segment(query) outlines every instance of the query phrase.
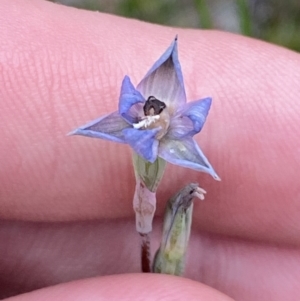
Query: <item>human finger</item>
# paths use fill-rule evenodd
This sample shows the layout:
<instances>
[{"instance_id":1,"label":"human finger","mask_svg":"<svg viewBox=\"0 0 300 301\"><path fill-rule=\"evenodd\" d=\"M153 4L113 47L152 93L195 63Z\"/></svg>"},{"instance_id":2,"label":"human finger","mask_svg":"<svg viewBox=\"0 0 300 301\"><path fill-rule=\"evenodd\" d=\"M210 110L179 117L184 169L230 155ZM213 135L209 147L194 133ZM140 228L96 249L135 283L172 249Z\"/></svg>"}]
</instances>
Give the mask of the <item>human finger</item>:
<instances>
[{"instance_id":1,"label":"human finger","mask_svg":"<svg viewBox=\"0 0 300 301\"><path fill-rule=\"evenodd\" d=\"M204 300L225 301L234 300L227 296L209 287L194 281L183 278L165 275L143 274L126 274L122 275L117 275L78 281L47 288L30 293L17 296L10 299L11 301L58 300L118 300L152 300Z\"/></svg>"},{"instance_id":2,"label":"human finger","mask_svg":"<svg viewBox=\"0 0 300 301\"><path fill-rule=\"evenodd\" d=\"M61 223L43 223L7 221L0 223L0 282L0 298L11 296L59 284L90 277L129 273L138 273L140 269L140 241L134 230L134 223L133 219L104 221ZM184 276L209 286L237 300L256 300L263 296L265 300L279 301L284 300L296 300L300 290L300 267L298 263L300 259L299 248L294 248L225 237L204 233L193 229L188 249ZM161 225L155 224L154 230L151 236L152 255L158 249L161 233Z\"/></svg>"},{"instance_id":3,"label":"human finger","mask_svg":"<svg viewBox=\"0 0 300 301\"><path fill-rule=\"evenodd\" d=\"M18 1L1 3L1 40L6 42L1 44L1 77L2 127L0 153L3 158L1 173L1 217L6 218L49 221L133 217L131 202L134 182L129 147L80 137L65 137L67 132L80 124L116 109L120 83L124 75L128 73L136 84L151 64L164 50L177 32L180 38L180 55L189 99L207 96L213 96L213 106L207 122L201 134L197 136L198 141L222 179L222 183L214 182L208 176L169 165L159 193L159 200L164 200L187 182L198 181L209 192L206 202L195 211L195 226L209 231L229 235L294 244L299 244L300 225L298 200L300 195L296 172L300 163L298 137L299 119L297 115L300 91L296 81L299 76L299 55L285 49L250 39L223 33L173 29L91 12L86 12L57 5L43 1ZM158 214L163 212L163 202L158 203Z\"/></svg>"}]
</instances>

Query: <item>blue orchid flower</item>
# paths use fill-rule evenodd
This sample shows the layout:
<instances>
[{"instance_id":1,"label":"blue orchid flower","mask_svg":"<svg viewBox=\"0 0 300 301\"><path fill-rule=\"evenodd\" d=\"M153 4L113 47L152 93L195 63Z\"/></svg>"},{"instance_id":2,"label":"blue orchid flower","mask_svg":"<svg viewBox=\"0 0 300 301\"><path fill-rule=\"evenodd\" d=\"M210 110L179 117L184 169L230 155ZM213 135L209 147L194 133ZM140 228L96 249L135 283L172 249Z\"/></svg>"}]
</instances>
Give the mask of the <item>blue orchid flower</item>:
<instances>
[{"instance_id":1,"label":"blue orchid flower","mask_svg":"<svg viewBox=\"0 0 300 301\"><path fill-rule=\"evenodd\" d=\"M209 162L193 138L196 133L200 132L204 124L212 102L210 97L187 103L181 67L178 59L177 42L177 36L170 46L148 72L135 89L128 76L123 79L120 96L118 111L104 116L76 129L72 134L104 139L116 142L129 144L136 153L147 161L153 163L159 157L173 164L208 173L218 180L218 176Z\"/></svg>"}]
</instances>

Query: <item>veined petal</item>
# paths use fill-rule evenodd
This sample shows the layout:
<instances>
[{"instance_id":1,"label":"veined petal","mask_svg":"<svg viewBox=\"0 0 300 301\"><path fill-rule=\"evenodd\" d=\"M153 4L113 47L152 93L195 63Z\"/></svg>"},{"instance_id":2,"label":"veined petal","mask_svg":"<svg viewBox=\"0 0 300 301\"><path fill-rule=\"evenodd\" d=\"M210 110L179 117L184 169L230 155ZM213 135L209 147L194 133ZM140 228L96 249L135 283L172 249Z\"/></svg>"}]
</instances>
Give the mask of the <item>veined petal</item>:
<instances>
[{"instance_id":1,"label":"veined petal","mask_svg":"<svg viewBox=\"0 0 300 301\"><path fill-rule=\"evenodd\" d=\"M189 133L193 132L194 130L193 122L192 121L188 116L184 116L180 114L176 114L171 120L170 125L168 131L166 135L166 139L180 139L185 137L189 135Z\"/></svg>"},{"instance_id":2,"label":"veined petal","mask_svg":"<svg viewBox=\"0 0 300 301\"><path fill-rule=\"evenodd\" d=\"M119 114L117 111L92 121L85 125L77 129L70 133L70 135L81 135L90 137L95 138L99 138L122 143L126 143L124 139L123 130L127 128L131 127Z\"/></svg>"},{"instance_id":3,"label":"veined petal","mask_svg":"<svg viewBox=\"0 0 300 301\"><path fill-rule=\"evenodd\" d=\"M180 111L172 118L170 126L168 133L168 137L171 139L180 139L187 136L192 136L200 132L205 122L211 105L212 100L210 97L191 102L185 105L185 106L181 112Z\"/></svg>"},{"instance_id":4,"label":"veined petal","mask_svg":"<svg viewBox=\"0 0 300 301\"><path fill-rule=\"evenodd\" d=\"M132 128L129 128L122 131L126 142L127 143L132 147L135 152L146 160L152 163L156 160L158 151L158 141L155 137L158 132L161 129L159 128L148 130L140 130Z\"/></svg>"},{"instance_id":5,"label":"veined petal","mask_svg":"<svg viewBox=\"0 0 300 301\"><path fill-rule=\"evenodd\" d=\"M127 121L132 124L133 123L137 122L137 112L135 106L136 104L145 102L145 100L139 91L136 90L131 82L129 77L125 76L122 83L121 91L119 101L119 114ZM142 111L142 106L141 109Z\"/></svg>"},{"instance_id":6,"label":"veined petal","mask_svg":"<svg viewBox=\"0 0 300 301\"><path fill-rule=\"evenodd\" d=\"M177 45L177 36L172 44L158 60L148 72L142 80L137 87L146 100L149 96L153 96L160 100L164 102L169 109L171 113L181 106L186 103L186 98L183 79L181 68L178 58Z\"/></svg>"},{"instance_id":7,"label":"veined petal","mask_svg":"<svg viewBox=\"0 0 300 301\"><path fill-rule=\"evenodd\" d=\"M202 128L206 120L206 118L210 109L211 104L212 100L209 96L208 98L206 98L191 102L186 105L183 115L188 117L192 120L194 128L194 132L191 134L193 135L201 131Z\"/></svg>"},{"instance_id":8,"label":"veined petal","mask_svg":"<svg viewBox=\"0 0 300 301\"><path fill-rule=\"evenodd\" d=\"M190 136L186 138L181 140L177 140L163 139L160 142L158 156L173 164L193 169L199 171L204 172L209 174L217 180L221 180L220 179L209 162L196 143Z\"/></svg>"}]
</instances>

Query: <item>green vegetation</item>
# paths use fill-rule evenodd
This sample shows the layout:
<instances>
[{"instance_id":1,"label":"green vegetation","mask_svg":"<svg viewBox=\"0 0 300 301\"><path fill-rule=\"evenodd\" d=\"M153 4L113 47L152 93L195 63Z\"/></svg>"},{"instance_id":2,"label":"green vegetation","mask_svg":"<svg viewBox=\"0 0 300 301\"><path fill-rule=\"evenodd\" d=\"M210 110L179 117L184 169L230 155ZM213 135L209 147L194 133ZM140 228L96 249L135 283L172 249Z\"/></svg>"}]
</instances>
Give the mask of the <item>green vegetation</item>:
<instances>
[{"instance_id":1,"label":"green vegetation","mask_svg":"<svg viewBox=\"0 0 300 301\"><path fill-rule=\"evenodd\" d=\"M154 23L163 24L172 26L198 28L227 30L223 27L219 25L232 22L228 16L228 11L235 17L237 26L231 30L242 33L241 34L258 38L284 46L300 52L300 0L191 0L182 1L168 0L162 0L158 1L146 0L73 0L74 6L81 8L100 11L138 19ZM57 0L57 2L66 3L66 0Z\"/></svg>"}]
</instances>

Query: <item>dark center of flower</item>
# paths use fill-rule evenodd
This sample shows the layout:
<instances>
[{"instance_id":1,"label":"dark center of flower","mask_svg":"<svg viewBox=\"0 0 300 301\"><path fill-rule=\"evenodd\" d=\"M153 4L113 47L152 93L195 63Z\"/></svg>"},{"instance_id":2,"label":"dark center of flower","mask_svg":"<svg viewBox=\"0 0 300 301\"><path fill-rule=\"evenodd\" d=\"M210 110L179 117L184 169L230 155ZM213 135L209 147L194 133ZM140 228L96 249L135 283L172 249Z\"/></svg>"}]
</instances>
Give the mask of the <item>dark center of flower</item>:
<instances>
[{"instance_id":1,"label":"dark center of flower","mask_svg":"<svg viewBox=\"0 0 300 301\"><path fill-rule=\"evenodd\" d=\"M159 100L153 96L150 96L145 103L144 107L143 108L145 116L150 116L159 115L166 107L165 103Z\"/></svg>"}]
</instances>

